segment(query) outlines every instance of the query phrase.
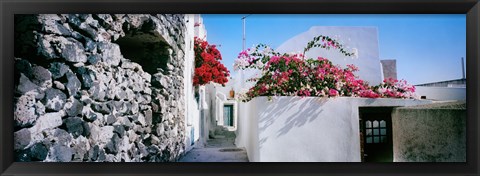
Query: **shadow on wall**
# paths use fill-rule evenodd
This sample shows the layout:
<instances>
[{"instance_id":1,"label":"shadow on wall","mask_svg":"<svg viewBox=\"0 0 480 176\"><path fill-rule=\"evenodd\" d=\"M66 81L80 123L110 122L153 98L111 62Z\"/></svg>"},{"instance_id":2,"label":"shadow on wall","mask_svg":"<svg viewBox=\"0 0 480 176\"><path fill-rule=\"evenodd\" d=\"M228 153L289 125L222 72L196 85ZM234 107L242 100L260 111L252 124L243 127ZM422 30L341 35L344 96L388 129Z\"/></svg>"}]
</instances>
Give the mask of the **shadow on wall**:
<instances>
[{"instance_id":1,"label":"shadow on wall","mask_svg":"<svg viewBox=\"0 0 480 176\"><path fill-rule=\"evenodd\" d=\"M290 98L282 99L282 97L271 97L273 98L272 102L268 102L265 109L260 115L260 117L268 116L268 118L259 118L259 131L265 131L273 124L277 117L283 116L287 116L285 121L283 127L276 132L276 138L280 137L288 133L290 130L304 126L307 122L311 122L317 119L319 116L311 114L319 114L323 112L323 109L319 108L322 106L329 100L325 98L311 98L303 99L303 102L301 97ZM259 148L262 148L262 146L268 139L268 137L264 137L260 139ZM320 105L318 106L310 106L313 104ZM298 109L294 111L291 109Z\"/></svg>"}]
</instances>

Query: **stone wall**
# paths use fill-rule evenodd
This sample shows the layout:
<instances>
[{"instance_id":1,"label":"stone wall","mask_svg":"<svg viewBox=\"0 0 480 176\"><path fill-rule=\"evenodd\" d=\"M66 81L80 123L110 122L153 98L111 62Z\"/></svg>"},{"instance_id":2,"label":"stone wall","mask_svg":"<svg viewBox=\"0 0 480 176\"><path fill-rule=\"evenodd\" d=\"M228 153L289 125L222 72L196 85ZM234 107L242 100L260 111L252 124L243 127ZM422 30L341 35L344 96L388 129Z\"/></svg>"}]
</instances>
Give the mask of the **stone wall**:
<instances>
[{"instance_id":1,"label":"stone wall","mask_svg":"<svg viewBox=\"0 0 480 176\"><path fill-rule=\"evenodd\" d=\"M467 115L465 102L450 102L448 103L440 103L429 105L424 105L409 107L395 108L392 113L392 119L394 162L466 162L466 125Z\"/></svg>"},{"instance_id":2,"label":"stone wall","mask_svg":"<svg viewBox=\"0 0 480 176\"><path fill-rule=\"evenodd\" d=\"M126 15L88 14L76 15L68 14L52 15L15 15L15 103L14 116L15 120L14 145L16 161L42 161L65 162L73 161L118 162L152 162L175 161L183 154L185 134L184 84L183 80L186 21L183 15Z\"/></svg>"}]
</instances>

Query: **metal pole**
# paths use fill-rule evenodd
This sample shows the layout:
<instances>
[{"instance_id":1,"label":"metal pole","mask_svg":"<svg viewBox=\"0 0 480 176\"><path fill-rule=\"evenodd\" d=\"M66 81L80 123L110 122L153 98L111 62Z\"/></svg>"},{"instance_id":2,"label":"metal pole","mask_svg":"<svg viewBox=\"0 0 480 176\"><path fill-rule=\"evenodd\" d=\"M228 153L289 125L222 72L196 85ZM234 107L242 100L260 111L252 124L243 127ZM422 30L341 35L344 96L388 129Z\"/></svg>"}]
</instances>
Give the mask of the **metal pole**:
<instances>
[{"instance_id":1,"label":"metal pole","mask_svg":"<svg viewBox=\"0 0 480 176\"><path fill-rule=\"evenodd\" d=\"M245 36L245 22L246 16L244 16L243 18L242 16L243 28L243 44L242 42L243 46L242 44L242 50L245 50L246 39Z\"/></svg>"},{"instance_id":2,"label":"metal pole","mask_svg":"<svg viewBox=\"0 0 480 176\"><path fill-rule=\"evenodd\" d=\"M464 63L464 59L462 56L461 60L462 64L462 78L465 79L465 72Z\"/></svg>"},{"instance_id":3,"label":"metal pole","mask_svg":"<svg viewBox=\"0 0 480 176\"><path fill-rule=\"evenodd\" d=\"M246 18L252 14L250 14L245 16L244 16L241 18L243 23L243 45L242 50L245 50L246 40L246 31L245 33L246 29Z\"/></svg>"}]
</instances>

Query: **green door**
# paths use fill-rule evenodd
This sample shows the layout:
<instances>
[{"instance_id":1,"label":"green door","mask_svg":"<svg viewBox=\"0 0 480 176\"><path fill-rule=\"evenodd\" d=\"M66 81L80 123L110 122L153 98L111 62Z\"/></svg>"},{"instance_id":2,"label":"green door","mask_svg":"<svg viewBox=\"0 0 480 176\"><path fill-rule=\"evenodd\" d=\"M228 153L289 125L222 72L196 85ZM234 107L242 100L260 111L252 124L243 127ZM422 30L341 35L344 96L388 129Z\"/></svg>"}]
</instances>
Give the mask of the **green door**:
<instances>
[{"instance_id":1,"label":"green door","mask_svg":"<svg viewBox=\"0 0 480 176\"><path fill-rule=\"evenodd\" d=\"M224 112L223 116L224 122L224 126L233 126L233 105L224 105Z\"/></svg>"}]
</instances>

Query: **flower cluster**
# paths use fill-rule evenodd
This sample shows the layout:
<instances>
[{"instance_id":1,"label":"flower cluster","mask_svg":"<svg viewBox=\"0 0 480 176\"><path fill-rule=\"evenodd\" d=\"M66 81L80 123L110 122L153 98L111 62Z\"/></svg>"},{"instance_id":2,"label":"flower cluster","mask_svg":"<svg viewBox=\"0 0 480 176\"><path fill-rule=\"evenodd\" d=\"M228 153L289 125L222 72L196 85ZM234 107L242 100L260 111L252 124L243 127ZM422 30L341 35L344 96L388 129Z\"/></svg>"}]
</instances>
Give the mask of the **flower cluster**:
<instances>
[{"instance_id":1,"label":"flower cluster","mask_svg":"<svg viewBox=\"0 0 480 176\"><path fill-rule=\"evenodd\" d=\"M384 79L383 81L384 82L379 85L371 87L372 92L369 97L368 95L363 97L379 98L377 97L396 98L417 98L414 92L415 92L415 88L414 86L409 84L404 80L398 80L391 78L388 79Z\"/></svg>"},{"instance_id":2,"label":"flower cluster","mask_svg":"<svg viewBox=\"0 0 480 176\"><path fill-rule=\"evenodd\" d=\"M333 65L331 61L325 58L319 57L316 59L309 58L305 59L303 54L278 54L263 44L257 47L241 52L235 63L235 69L258 69L262 70L262 74L260 78L255 78L248 81L256 81L255 85L243 95L242 101L246 102L257 96L303 96L333 97L344 96L359 97L378 98L382 97L397 98L415 98L414 94L415 88L407 83L403 80L400 81L391 79L385 80L381 85L370 87L368 83L360 79L354 74L358 69L355 65L349 65L343 69L337 65ZM327 37L321 36L314 38L314 41L324 41L328 43L324 45L310 42L305 51L312 47L325 46L326 50L332 47L339 50L346 56L352 56L352 53L346 52L338 42ZM262 48L265 50L258 50Z\"/></svg>"},{"instance_id":3,"label":"flower cluster","mask_svg":"<svg viewBox=\"0 0 480 176\"><path fill-rule=\"evenodd\" d=\"M196 37L195 38L194 42L195 62L195 73L193 79L193 85L195 86L207 84L211 81L221 84L224 86L226 82L228 82L229 71L227 69L220 61L222 58L220 53L215 45L209 45L208 42Z\"/></svg>"}]
</instances>

